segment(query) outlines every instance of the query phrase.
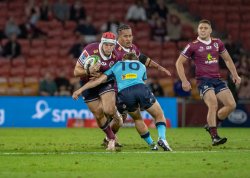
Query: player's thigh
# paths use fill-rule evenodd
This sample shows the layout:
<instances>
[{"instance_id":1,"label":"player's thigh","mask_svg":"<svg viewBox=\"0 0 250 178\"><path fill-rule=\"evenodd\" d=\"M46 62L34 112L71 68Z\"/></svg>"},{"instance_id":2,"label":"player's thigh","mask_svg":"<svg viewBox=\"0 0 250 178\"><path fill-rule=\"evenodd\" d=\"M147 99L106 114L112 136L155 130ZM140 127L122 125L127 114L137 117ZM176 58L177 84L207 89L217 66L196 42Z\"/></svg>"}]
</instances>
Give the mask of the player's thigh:
<instances>
[{"instance_id":1,"label":"player's thigh","mask_svg":"<svg viewBox=\"0 0 250 178\"><path fill-rule=\"evenodd\" d=\"M218 95L216 95L219 101L225 106L237 107L236 106L236 104L233 96L230 90L228 89L222 91L218 93L216 94Z\"/></svg>"},{"instance_id":2,"label":"player's thigh","mask_svg":"<svg viewBox=\"0 0 250 178\"><path fill-rule=\"evenodd\" d=\"M216 96L214 90L211 89L205 92L207 93L204 93L203 98L203 99L206 105L210 108L212 107L217 108L218 106L218 104Z\"/></svg>"},{"instance_id":3,"label":"player's thigh","mask_svg":"<svg viewBox=\"0 0 250 178\"><path fill-rule=\"evenodd\" d=\"M101 95L100 96L102 104L103 109L106 114L113 114L116 110L116 96L114 91L110 91L105 93L104 93Z\"/></svg>"},{"instance_id":4,"label":"player's thigh","mask_svg":"<svg viewBox=\"0 0 250 178\"><path fill-rule=\"evenodd\" d=\"M153 118L160 117L158 116L163 117L164 117L164 114L162 109L158 101L156 100L155 102L150 108L146 109L148 113L149 112Z\"/></svg>"},{"instance_id":5,"label":"player's thigh","mask_svg":"<svg viewBox=\"0 0 250 178\"><path fill-rule=\"evenodd\" d=\"M101 101L99 100L100 99L96 100L89 102L86 103L88 107L93 114L96 118L97 119L99 119L103 117L104 115Z\"/></svg>"}]
</instances>

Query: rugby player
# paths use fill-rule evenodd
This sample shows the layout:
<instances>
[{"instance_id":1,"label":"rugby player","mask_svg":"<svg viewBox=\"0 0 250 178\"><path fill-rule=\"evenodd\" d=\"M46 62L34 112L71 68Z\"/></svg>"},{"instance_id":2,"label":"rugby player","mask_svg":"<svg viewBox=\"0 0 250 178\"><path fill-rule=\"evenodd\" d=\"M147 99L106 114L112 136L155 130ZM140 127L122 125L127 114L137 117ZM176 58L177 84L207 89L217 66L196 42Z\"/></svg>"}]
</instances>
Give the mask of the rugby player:
<instances>
[{"instance_id":1,"label":"rugby player","mask_svg":"<svg viewBox=\"0 0 250 178\"><path fill-rule=\"evenodd\" d=\"M164 151L172 151L166 139L166 121L162 110L159 104L150 90L145 84L144 82L147 78L145 65L138 61L138 58L135 53L131 52L124 55L123 60L116 63L113 67L105 71L99 78L90 81L73 93L73 98L77 100L81 93L104 83L114 78L116 79L118 89L117 100L117 106L120 113L128 112L134 120L142 120L140 113L140 109L145 110L150 113L155 120L158 133L158 145L163 148ZM143 127L142 131L137 129L137 130L141 136L148 144L152 150L158 150L155 144L150 135L147 127Z\"/></svg>"},{"instance_id":2,"label":"rugby player","mask_svg":"<svg viewBox=\"0 0 250 178\"><path fill-rule=\"evenodd\" d=\"M111 117L117 125L122 126L122 118L117 109L115 105L115 101L114 81L110 80L94 88L84 91L82 94L84 100L90 110L94 115L97 121L98 126L104 131L108 140L108 145L107 150L115 150L115 135L111 129L109 123ZM103 72L109 69L113 65L115 64L120 57L114 50L116 43L116 37L114 33L110 32L106 32L102 34L101 43L91 43L85 47L75 66L74 73L75 77L81 77L82 84L86 83L92 76L91 74L95 74L97 72ZM89 55L97 55L100 59L100 63L91 67L84 69L84 63Z\"/></svg>"},{"instance_id":3,"label":"rugby player","mask_svg":"<svg viewBox=\"0 0 250 178\"><path fill-rule=\"evenodd\" d=\"M212 139L212 146L223 144L227 141L227 137L220 137L217 132L217 124L227 118L230 113L235 109L236 103L232 94L227 85L221 78L219 70L219 56L221 56L230 72L231 72L233 81L238 85L241 83L241 79L238 74L235 67L233 62L228 52L225 48L223 43L220 39L211 37L212 29L210 21L204 19L199 22L198 29L198 36L196 40L188 44L185 48L181 53L176 63L177 72L182 82L182 86L183 90L187 91L191 90L191 86L185 75L184 67L184 63L189 59L193 59L196 67L196 77L199 91L201 96L208 108L207 119L207 123L205 127L206 131L208 131ZM224 106L218 110L218 103L218 99Z\"/></svg>"}]
</instances>

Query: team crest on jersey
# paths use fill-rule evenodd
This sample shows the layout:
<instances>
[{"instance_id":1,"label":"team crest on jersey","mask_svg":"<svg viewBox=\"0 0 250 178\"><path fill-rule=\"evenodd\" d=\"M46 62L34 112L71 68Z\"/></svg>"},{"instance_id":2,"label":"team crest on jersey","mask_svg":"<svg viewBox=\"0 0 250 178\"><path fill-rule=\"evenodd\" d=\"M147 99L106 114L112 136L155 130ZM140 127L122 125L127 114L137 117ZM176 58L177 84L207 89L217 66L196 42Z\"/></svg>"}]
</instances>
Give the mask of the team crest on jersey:
<instances>
[{"instance_id":1,"label":"team crest on jersey","mask_svg":"<svg viewBox=\"0 0 250 178\"><path fill-rule=\"evenodd\" d=\"M214 44L214 47L218 49L219 47L218 43L216 41Z\"/></svg>"},{"instance_id":2,"label":"team crest on jersey","mask_svg":"<svg viewBox=\"0 0 250 178\"><path fill-rule=\"evenodd\" d=\"M92 52L95 54L99 53L98 52L98 49L97 49Z\"/></svg>"},{"instance_id":3,"label":"team crest on jersey","mask_svg":"<svg viewBox=\"0 0 250 178\"><path fill-rule=\"evenodd\" d=\"M136 52L133 48L131 52L136 54Z\"/></svg>"},{"instance_id":4,"label":"team crest on jersey","mask_svg":"<svg viewBox=\"0 0 250 178\"><path fill-rule=\"evenodd\" d=\"M120 47L117 49L120 51L123 49Z\"/></svg>"},{"instance_id":5,"label":"team crest on jersey","mask_svg":"<svg viewBox=\"0 0 250 178\"><path fill-rule=\"evenodd\" d=\"M199 52L203 52L204 51L204 47L200 46L198 50Z\"/></svg>"},{"instance_id":6,"label":"team crest on jersey","mask_svg":"<svg viewBox=\"0 0 250 178\"><path fill-rule=\"evenodd\" d=\"M111 61L109 64L110 68L111 67L114 65L114 61Z\"/></svg>"}]
</instances>

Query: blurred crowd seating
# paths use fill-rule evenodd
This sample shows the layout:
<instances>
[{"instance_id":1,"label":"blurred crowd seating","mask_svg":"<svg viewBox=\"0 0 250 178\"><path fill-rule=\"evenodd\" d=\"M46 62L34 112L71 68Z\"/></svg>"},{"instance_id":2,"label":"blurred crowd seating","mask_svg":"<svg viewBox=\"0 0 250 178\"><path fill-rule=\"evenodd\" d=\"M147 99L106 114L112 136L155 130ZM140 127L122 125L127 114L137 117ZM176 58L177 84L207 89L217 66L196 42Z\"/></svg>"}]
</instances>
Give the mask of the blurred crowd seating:
<instances>
[{"instance_id":1,"label":"blurred crowd seating","mask_svg":"<svg viewBox=\"0 0 250 178\"><path fill-rule=\"evenodd\" d=\"M70 48L76 43L79 37L74 32L78 22L68 20L62 23L54 18L52 18L47 21L43 21L39 20L36 25L41 30L48 35L44 37L29 39L17 39L22 48L22 55L14 59L7 59L3 57L0 58L0 95L38 95L39 82L48 70L54 77L59 76L60 72L64 71L70 81L74 81L73 71L76 61L69 53ZM139 47L141 51L172 72L172 77L168 77L154 69L148 69L148 76L157 78L165 96L175 96L173 85L177 78L175 66L175 62L179 54L180 50L184 48L188 42L195 38L195 33L193 27L189 24L182 24L182 37L180 41L165 41L161 42L152 40L151 35L152 30L150 24L146 22L137 22L139 23L126 22L124 19L129 6L134 3L134 0L122 0L124 1L112 0L105 1L99 0L81 0L87 15L92 17L92 22L96 29L100 29L102 25L106 22L111 12L118 21L127 23L132 27L134 36L134 43ZM206 3L201 0L175 0L181 5L186 5L192 14L197 15L203 12L201 17L212 17L212 20L216 22L216 28L223 30L228 30L235 40L238 37L246 39L250 38L249 34L245 33L250 27L246 22L248 17L243 12L249 5L248 1L241 1L237 0L235 5L233 0L228 0L229 4L225 6L221 1L226 2L226 0L220 0L216 6L212 8L212 3L205 6L201 6L197 3ZM8 18L13 16L17 24L21 24L25 19L25 0L11 0L7 1L0 1L0 29L3 30ZM192 78L191 65L187 63L186 68L187 73ZM196 90L192 90L192 98L200 98ZM236 15L239 10L241 16L242 23L238 22ZM1 42L2 47L8 41L5 37ZM246 40L245 47L249 48L250 40ZM192 88L196 88L196 83L192 80ZM75 0L67 0L67 3L73 4ZM36 0L37 5L41 4L42 0ZM50 5L58 1L51 0ZM225 10L216 11L219 7ZM211 0L211 2L218 2L215 0ZM99 34L96 39L99 39Z\"/></svg>"}]
</instances>

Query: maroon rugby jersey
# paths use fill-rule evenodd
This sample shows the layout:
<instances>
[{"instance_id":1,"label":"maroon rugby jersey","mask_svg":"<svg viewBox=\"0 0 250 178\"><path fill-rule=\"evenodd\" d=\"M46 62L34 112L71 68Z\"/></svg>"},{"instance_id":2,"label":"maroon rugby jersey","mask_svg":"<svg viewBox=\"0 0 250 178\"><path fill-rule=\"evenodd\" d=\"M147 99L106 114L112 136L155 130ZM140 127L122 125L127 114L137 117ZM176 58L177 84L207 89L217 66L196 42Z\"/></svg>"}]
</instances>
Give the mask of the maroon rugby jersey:
<instances>
[{"instance_id":1,"label":"maroon rugby jersey","mask_svg":"<svg viewBox=\"0 0 250 178\"><path fill-rule=\"evenodd\" d=\"M83 49L83 51L81 55L78 59L79 64L83 67L84 66L84 62L87 57L91 55L96 55L100 57L101 66L100 68L100 72L104 72L113 66L117 61L121 60L119 56L121 56L114 50L112 53L109 57L106 57L103 53L101 49L101 44L99 43L92 43L88 45ZM81 79L85 82L87 82L89 80L83 79Z\"/></svg>"},{"instance_id":2,"label":"maroon rugby jersey","mask_svg":"<svg viewBox=\"0 0 250 178\"><path fill-rule=\"evenodd\" d=\"M206 77L207 78L220 78L219 65L219 55L226 51L226 50L223 43L220 39L215 38L211 38L211 42L209 44L204 43L204 41L198 39L188 44L182 52L181 54L185 57L189 59L193 59L196 67L196 78Z\"/></svg>"},{"instance_id":3,"label":"maroon rugby jersey","mask_svg":"<svg viewBox=\"0 0 250 178\"><path fill-rule=\"evenodd\" d=\"M133 44L132 45L130 48L125 48L123 47L117 42L115 49L117 51L121 57L122 58L126 53L131 52L135 53L137 56L138 58L140 54L140 53L139 49Z\"/></svg>"}]
</instances>

